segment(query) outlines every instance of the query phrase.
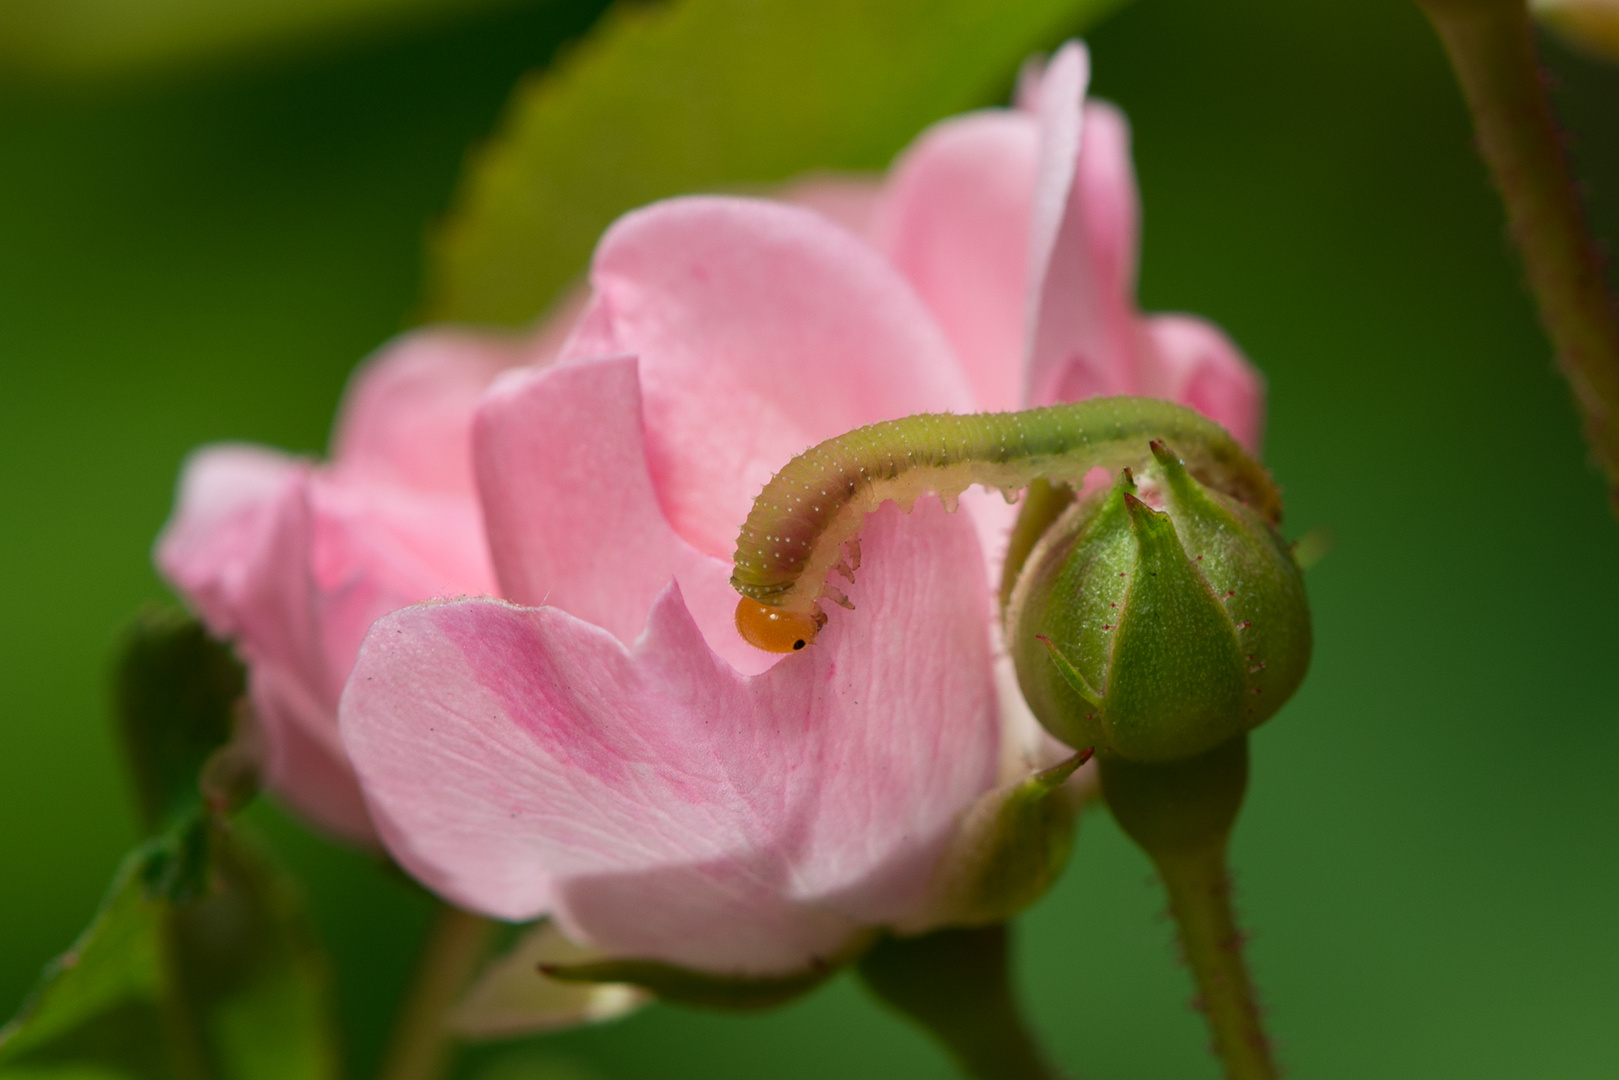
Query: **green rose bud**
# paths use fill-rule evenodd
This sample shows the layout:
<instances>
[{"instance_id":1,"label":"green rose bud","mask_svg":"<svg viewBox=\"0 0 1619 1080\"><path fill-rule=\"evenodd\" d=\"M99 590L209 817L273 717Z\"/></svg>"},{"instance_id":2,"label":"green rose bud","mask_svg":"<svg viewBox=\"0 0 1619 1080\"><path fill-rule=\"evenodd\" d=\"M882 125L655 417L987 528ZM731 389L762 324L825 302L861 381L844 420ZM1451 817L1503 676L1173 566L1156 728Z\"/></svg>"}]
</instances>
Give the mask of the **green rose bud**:
<instances>
[{"instance_id":1,"label":"green rose bud","mask_svg":"<svg viewBox=\"0 0 1619 1080\"><path fill-rule=\"evenodd\" d=\"M1304 677L1311 650L1311 628L1301 574L1288 546L1267 521L1244 504L1197 481L1165 446L1152 443L1155 464L1137 481L1127 469L1111 489L1069 506L1031 550L1012 591L1006 614L1009 641L1022 689L1036 716L1054 736L1077 749L1094 747L1099 755L1146 763L1177 761L1198 755L1263 723L1291 696Z\"/></svg>"}]
</instances>

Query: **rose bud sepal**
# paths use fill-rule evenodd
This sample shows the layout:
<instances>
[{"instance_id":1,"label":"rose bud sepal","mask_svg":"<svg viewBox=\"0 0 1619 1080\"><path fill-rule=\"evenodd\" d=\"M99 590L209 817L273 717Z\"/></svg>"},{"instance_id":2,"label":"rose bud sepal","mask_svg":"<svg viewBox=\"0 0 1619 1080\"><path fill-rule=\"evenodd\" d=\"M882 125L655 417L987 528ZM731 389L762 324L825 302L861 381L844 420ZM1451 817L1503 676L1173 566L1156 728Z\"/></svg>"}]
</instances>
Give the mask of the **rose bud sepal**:
<instances>
[{"instance_id":1,"label":"rose bud sepal","mask_svg":"<svg viewBox=\"0 0 1619 1080\"><path fill-rule=\"evenodd\" d=\"M1286 545L1265 520L1242 503L1200 484L1162 444L1153 444L1156 466L1140 490L1127 470L1109 491L1080 500L1062 514L1031 552L1014 588L1007 612L1008 635L1021 686L1036 716L1055 737L1076 748L1095 747L1098 754L1146 762L1178 760L1204 752L1266 720L1296 688L1309 661L1310 631L1300 572ZM1164 503L1161 511L1146 504L1154 492Z\"/></svg>"}]
</instances>

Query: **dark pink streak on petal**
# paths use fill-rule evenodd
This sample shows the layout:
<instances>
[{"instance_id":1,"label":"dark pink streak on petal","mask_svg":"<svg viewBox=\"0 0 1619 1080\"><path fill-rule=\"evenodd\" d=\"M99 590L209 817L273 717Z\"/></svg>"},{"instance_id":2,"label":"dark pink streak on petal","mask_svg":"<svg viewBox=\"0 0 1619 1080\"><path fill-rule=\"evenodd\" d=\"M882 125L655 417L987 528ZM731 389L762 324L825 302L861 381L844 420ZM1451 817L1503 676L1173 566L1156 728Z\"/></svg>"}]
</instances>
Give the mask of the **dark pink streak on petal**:
<instances>
[{"instance_id":1,"label":"dark pink streak on petal","mask_svg":"<svg viewBox=\"0 0 1619 1080\"><path fill-rule=\"evenodd\" d=\"M633 649L563 612L473 601L411 608L380 621L368 638L343 702L343 734L390 850L415 874L462 905L516 920L551 910L573 936L618 955L653 957L717 971L757 973L798 969L841 948L859 926L887 922L920 901L934 859L962 809L994 781L998 743L983 583L960 573L979 559L970 523L925 501L909 519L890 506L873 517L866 534L866 569L851 592L858 610L836 613L814 647L748 679L714 656L673 588L655 602L647 631Z\"/></svg>"}]
</instances>

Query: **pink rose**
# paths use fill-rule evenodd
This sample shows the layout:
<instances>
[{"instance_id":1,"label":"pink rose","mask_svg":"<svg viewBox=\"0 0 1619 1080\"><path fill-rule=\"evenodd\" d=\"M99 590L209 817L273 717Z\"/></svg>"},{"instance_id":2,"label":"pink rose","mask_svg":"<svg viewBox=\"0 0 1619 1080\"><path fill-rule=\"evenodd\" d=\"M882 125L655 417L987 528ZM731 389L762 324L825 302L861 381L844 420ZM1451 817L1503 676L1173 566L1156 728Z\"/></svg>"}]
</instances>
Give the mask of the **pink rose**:
<instances>
[{"instance_id":1,"label":"pink rose","mask_svg":"<svg viewBox=\"0 0 1619 1080\"><path fill-rule=\"evenodd\" d=\"M1162 392L1210 409L1252 443L1259 431L1259 381L1219 332L1196 320L1143 319L1133 308L1134 195L1121 118L1098 106L1082 112L1086 56L1071 44L1038 82L1036 112L992 111L948 121L924 134L873 201L856 189L800 192L875 242L807 209L744 199L674 199L625 216L601 240L591 270L592 297L557 365L502 375L476 409L471 452L500 600L468 599L410 606L379 619L365 639L341 702L341 734L383 841L403 867L461 907L514 921L550 914L571 939L606 953L744 976L798 972L838 958L876 925L923 929L954 917L939 895L942 855L1005 777L1027 775L1031 751L1004 724L994 688L991 591L974 519L994 537L995 512L953 516L925 498L908 518L889 505L868 520L852 612L836 611L812 648L782 658L750 650L733 631L729 557L741 522L763 482L798 450L858 425L921 411L965 411L1103 392Z\"/></svg>"},{"instance_id":2,"label":"pink rose","mask_svg":"<svg viewBox=\"0 0 1619 1080\"><path fill-rule=\"evenodd\" d=\"M546 342L506 343L446 330L411 334L388 346L355 375L333 439L333 461L323 466L263 448L228 444L201 448L185 465L174 513L157 541L155 559L162 573L196 609L214 634L233 639L249 670L250 694L265 742L267 782L292 808L325 831L355 843L376 843L368 815L338 735L337 703L362 639L377 616L431 597L493 593L494 586L471 472L469 429L474 405L499 370L544 351Z\"/></svg>"}]
</instances>

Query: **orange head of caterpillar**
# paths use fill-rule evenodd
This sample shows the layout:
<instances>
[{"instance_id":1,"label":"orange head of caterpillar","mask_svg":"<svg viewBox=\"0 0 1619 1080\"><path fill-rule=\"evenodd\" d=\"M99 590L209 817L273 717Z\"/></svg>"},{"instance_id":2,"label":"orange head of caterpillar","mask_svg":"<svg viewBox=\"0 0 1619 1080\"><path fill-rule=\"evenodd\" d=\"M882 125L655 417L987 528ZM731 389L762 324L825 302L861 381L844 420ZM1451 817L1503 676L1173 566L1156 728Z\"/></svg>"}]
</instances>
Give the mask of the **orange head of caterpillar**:
<instances>
[{"instance_id":1,"label":"orange head of caterpillar","mask_svg":"<svg viewBox=\"0 0 1619 1080\"><path fill-rule=\"evenodd\" d=\"M801 650L811 643L825 621L825 616L817 608L807 612L795 612L766 605L747 597L741 597L736 609L735 622L739 634L751 645L765 651L785 653Z\"/></svg>"}]
</instances>

